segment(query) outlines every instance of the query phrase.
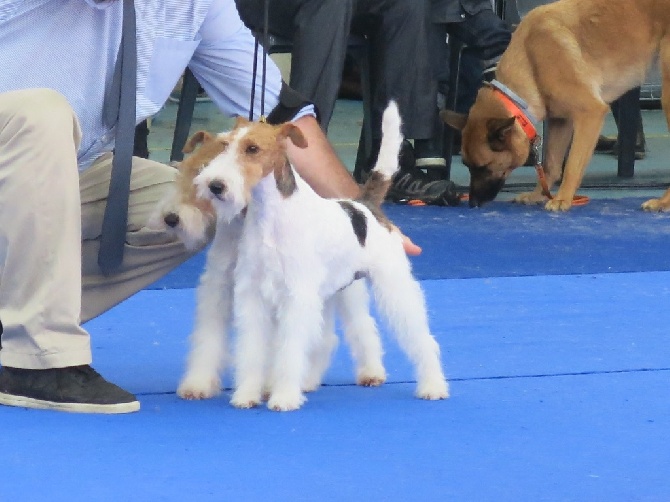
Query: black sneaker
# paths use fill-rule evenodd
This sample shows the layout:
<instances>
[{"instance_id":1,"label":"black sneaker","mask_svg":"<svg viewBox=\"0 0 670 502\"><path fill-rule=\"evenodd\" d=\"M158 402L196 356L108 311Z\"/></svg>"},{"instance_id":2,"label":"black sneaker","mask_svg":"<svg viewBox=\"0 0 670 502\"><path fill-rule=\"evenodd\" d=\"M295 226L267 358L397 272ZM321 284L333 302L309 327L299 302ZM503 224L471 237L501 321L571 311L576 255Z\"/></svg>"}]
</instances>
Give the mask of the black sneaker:
<instances>
[{"instance_id":1,"label":"black sneaker","mask_svg":"<svg viewBox=\"0 0 670 502\"><path fill-rule=\"evenodd\" d=\"M616 136L608 136L600 135L595 148L595 153L610 154L618 157L618 141ZM642 160L646 158L646 144L644 136L638 133L635 146L635 160Z\"/></svg>"},{"instance_id":2,"label":"black sneaker","mask_svg":"<svg viewBox=\"0 0 670 502\"><path fill-rule=\"evenodd\" d=\"M20 407L86 413L101 413L108 414L137 412L141 406L134 395L107 381L88 365L40 370L21 369L5 367L0 368L0 404Z\"/></svg>"},{"instance_id":3,"label":"black sneaker","mask_svg":"<svg viewBox=\"0 0 670 502\"><path fill-rule=\"evenodd\" d=\"M397 203L410 203L417 201L424 204L456 206L460 204L460 196L457 192L455 184L449 180L431 180L429 176L419 169L415 169L411 171L400 171L395 175L391 186L387 195L387 199Z\"/></svg>"}]
</instances>

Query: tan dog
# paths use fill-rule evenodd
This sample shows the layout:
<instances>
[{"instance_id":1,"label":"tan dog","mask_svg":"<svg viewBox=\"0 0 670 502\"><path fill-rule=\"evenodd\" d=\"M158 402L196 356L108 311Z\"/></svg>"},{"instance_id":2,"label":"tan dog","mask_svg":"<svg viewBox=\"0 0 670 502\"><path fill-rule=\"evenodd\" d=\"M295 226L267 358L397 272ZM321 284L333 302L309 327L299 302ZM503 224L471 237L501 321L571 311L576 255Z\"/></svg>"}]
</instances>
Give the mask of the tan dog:
<instances>
[{"instance_id":1,"label":"tan dog","mask_svg":"<svg viewBox=\"0 0 670 502\"><path fill-rule=\"evenodd\" d=\"M494 86L482 87L468 117L448 112L441 113L444 121L462 131L462 159L471 172L470 205L477 206L494 199L512 170L522 165L528 157L533 139L533 123L548 120L548 135L544 169L549 187L559 180L567 149L571 145L559 190L554 198L546 202L545 208L554 211L568 211L591 157L611 102L630 89L641 84L655 56L659 55L663 78L662 105L670 127L670 0L560 0L533 10L521 21L498 65ZM534 191L521 194L514 200L528 204L546 201L539 184ZM648 210L665 210L670 208L670 190L660 199L651 199L642 206Z\"/></svg>"}]
</instances>

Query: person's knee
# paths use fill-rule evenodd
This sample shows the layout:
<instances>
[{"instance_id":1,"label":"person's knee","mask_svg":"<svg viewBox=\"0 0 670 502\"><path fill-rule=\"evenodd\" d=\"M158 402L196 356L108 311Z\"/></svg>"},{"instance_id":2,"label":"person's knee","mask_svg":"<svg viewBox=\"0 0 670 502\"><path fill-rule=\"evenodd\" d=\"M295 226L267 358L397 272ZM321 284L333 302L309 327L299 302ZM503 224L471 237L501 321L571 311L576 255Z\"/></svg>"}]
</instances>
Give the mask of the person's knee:
<instances>
[{"instance_id":1,"label":"person's knee","mask_svg":"<svg viewBox=\"0 0 670 502\"><path fill-rule=\"evenodd\" d=\"M12 121L18 121L17 124L24 129L39 134L47 134L51 132L62 134L70 126L76 141L78 136L78 126L75 114L71 106L65 97L55 90L43 88L12 91L4 96L9 99L3 99L0 112L4 114Z\"/></svg>"}]
</instances>

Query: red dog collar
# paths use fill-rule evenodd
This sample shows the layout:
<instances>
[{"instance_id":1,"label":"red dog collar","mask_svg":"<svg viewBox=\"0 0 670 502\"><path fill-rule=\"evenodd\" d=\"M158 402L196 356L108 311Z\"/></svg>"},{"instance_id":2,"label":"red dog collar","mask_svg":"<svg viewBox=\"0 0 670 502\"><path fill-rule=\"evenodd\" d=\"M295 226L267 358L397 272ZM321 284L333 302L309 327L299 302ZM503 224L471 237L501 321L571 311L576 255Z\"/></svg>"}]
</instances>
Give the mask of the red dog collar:
<instances>
[{"instance_id":1,"label":"red dog collar","mask_svg":"<svg viewBox=\"0 0 670 502\"><path fill-rule=\"evenodd\" d=\"M531 142L535 141L538 136L537 130L531 119L524 112L511 98L500 89L498 87L492 86L492 90L495 96L503 103L506 108L515 118Z\"/></svg>"}]
</instances>

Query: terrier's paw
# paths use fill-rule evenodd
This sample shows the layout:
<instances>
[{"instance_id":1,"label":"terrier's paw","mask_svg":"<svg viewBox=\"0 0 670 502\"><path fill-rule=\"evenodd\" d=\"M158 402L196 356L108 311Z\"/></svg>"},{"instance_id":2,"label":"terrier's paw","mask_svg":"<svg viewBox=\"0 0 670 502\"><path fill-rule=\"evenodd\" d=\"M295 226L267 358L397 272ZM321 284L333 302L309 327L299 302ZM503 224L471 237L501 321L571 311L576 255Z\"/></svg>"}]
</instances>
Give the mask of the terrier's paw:
<instances>
[{"instance_id":1,"label":"terrier's paw","mask_svg":"<svg viewBox=\"0 0 670 502\"><path fill-rule=\"evenodd\" d=\"M535 191L531 192L524 192L519 194L513 198L513 202L528 205L533 205L540 204L546 202L547 198L542 193Z\"/></svg>"},{"instance_id":2,"label":"terrier's paw","mask_svg":"<svg viewBox=\"0 0 670 502\"><path fill-rule=\"evenodd\" d=\"M309 378L305 379L305 381L302 385L302 391L307 393L316 391L320 386L321 384L321 380L318 376L313 378Z\"/></svg>"},{"instance_id":3,"label":"terrier's paw","mask_svg":"<svg viewBox=\"0 0 670 502\"><path fill-rule=\"evenodd\" d=\"M358 372L357 379L357 385L361 386L370 387L376 387L380 386L385 383L386 379L386 375L385 371L383 367L379 368L368 368L362 369Z\"/></svg>"},{"instance_id":4,"label":"terrier's paw","mask_svg":"<svg viewBox=\"0 0 670 502\"><path fill-rule=\"evenodd\" d=\"M220 380L217 376L193 375L186 375L182 380L177 390L178 396L184 399L191 400L199 400L211 398L221 393L221 384Z\"/></svg>"},{"instance_id":5,"label":"terrier's paw","mask_svg":"<svg viewBox=\"0 0 670 502\"><path fill-rule=\"evenodd\" d=\"M247 391L238 389L234 392L232 397L230 401L231 405L239 409L248 409L253 408L261 404L262 400L262 396L260 391Z\"/></svg>"},{"instance_id":6,"label":"terrier's paw","mask_svg":"<svg viewBox=\"0 0 670 502\"><path fill-rule=\"evenodd\" d=\"M269 399L267 404L268 408L274 411L291 411L298 410L306 400L305 396L299 391L293 391L273 392Z\"/></svg>"},{"instance_id":7,"label":"terrier's paw","mask_svg":"<svg viewBox=\"0 0 670 502\"><path fill-rule=\"evenodd\" d=\"M545 208L548 211L556 212L563 211L568 211L572 206L572 200L563 200L556 198L546 201Z\"/></svg>"},{"instance_id":8,"label":"terrier's paw","mask_svg":"<svg viewBox=\"0 0 670 502\"><path fill-rule=\"evenodd\" d=\"M443 378L435 378L426 381L420 382L417 388L416 396L422 399L431 400L439 400L449 398L449 387L447 381Z\"/></svg>"},{"instance_id":9,"label":"terrier's paw","mask_svg":"<svg viewBox=\"0 0 670 502\"><path fill-rule=\"evenodd\" d=\"M646 211L651 212L662 212L670 210L670 202L663 202L662 199L650 199L642 204L641 208Z\"/></svg>"}]
</instances>

